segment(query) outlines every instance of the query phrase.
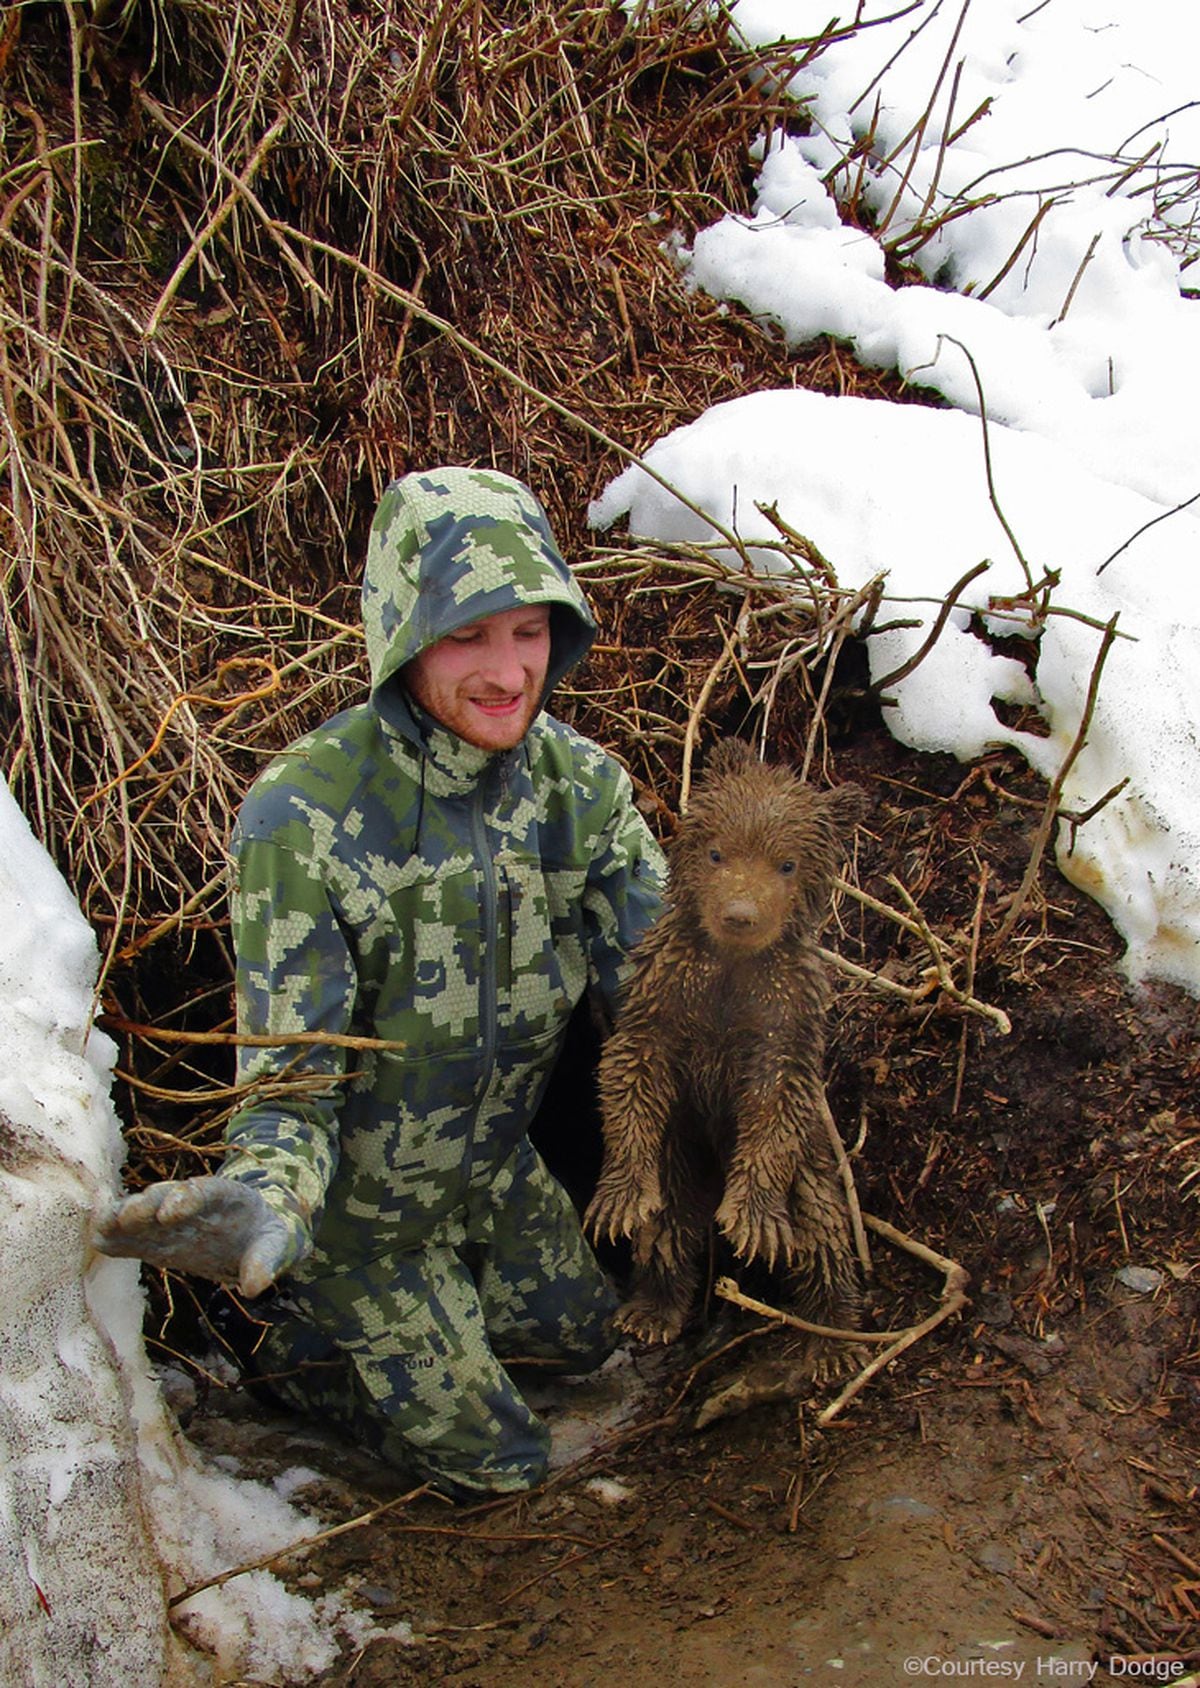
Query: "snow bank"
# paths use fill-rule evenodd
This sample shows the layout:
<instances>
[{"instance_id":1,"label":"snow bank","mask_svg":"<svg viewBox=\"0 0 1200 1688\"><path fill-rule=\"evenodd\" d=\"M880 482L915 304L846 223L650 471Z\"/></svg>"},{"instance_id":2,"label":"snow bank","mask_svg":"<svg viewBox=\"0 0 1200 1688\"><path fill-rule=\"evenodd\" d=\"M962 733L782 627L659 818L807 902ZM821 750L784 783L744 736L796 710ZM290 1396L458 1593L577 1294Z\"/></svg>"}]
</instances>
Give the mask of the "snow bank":
<instances>
[{"instance_id":1,"label":"snow bank","mask_svg":"<svg viewBox=\"0 0 1200 1688\"><path fill-rule=\"evenodd\" d=\"M892 368L956 406L958 413L789 392L755 394L716 409L654 445L645 460L697 504L748 539L773 534L753 506L769 502L821 548L848 587L886 576L884 620L916 616L925 625L870 639L872 675L887 676L918 647L945 596L974 564L989 559L931 653L895 690L887 720L904 743L969 759L996 745L1015 745L1046 778L1057 773L1077 734L1100 641L1098 628L1059 613L1039 634L1035 695L1050 737L1010 732L992 704L1031 698L1022 666L993 655L969 624L991 595L1020 593L1026 581L990 501L985 480L979 390L988 417L998 499L1034 575L1060 571L1054 604L1103 624L1120 616L1087 743L1064 789L1064 807L1082 814L1126 777L1127 789L1079 830L1061 829L1057 854L1063 873L1102 902L1126 941L1130 977L1171 979L1200 995L1200 703L1193 677L1200 659L1200 612L1191 578L1200 535L1194 413L1200 378L1200 302L1181 293L1180 252L1194 251L1200 112L1193 85L1200 21L1193 10L1154 0L1133 11L1110 0L996 0L972 7L922 0L900 9L878 0L854 16L864 26L824 50L791 79L797 121L759 139L754 206L698 232L690 249L669 237L689 283L771 322L795 346L829 334L849 343L863 363ZM646 538L713 538L671 497L631 468L592 507L597 526L626 515ZM733 24L754 47L822 34L830 14L815 0L732 0ZM930 284L893 287L887 279L884 244L899 239ZM844 225L834 193L860 196L879 233Z\"/></svg>"},{"instance_id":2,"label":"snow bank","mask_svg":"<svg viewBox=\"0 0 1200 1688\"><path fill-rule=\"evenodd\" d=\"M1058 862L1065 875L1103 903L1127 944L1125 963L1132 978L1167 977L1200 994L1200 698L1190 677L1200 670L1200 606L1190 582L1200 525L1188 511L1149 529L1110 563L1117 546L1162 512L1156 503L1087 474L1062 450L1000 425L989 430L999 500L1036 580L1047 570L1062 571L1053 602L1077 615L1051 615L1039 638L1035 689L1021 664L996 654L971 628L972 610L986 617L989 597L1020 594L1026 578L988 496L979 420L960 413L789 390L757 393L719 406L652 446L644 461L673 487L749 544L778 534L756 506L775 504L785 520L812 540L851 590L882 573L887 591L880 623L900 617L921 623L874 636L866 642L873 679L889 675L919 648L947 589L979 561L991 566L966 589L938 642L908 677L889 687L888 725L903 743L969 760L997 746L1012 745L1046 778L1055 776L1078 732L1104 626L1115 613L1121 633L1107 658L1088 740L1064 787L1063 806L1082 814L1128 775L1129 787L1071 838L1060 833ZM611 483L589 512L602 528L627 515L632 533L662 540L712 540L712 529L635 465ZM1046 737L1011 729L998 716L993 701L1037 703L1049 731ZM995 631L1019 634L1022 623L991 619Z\"/></svg>"},{"instance_id":3,"label":"snow bank","mask_svg":"<svg viewBox=\"0 0 1200 1688\"><path fill-rule=\"evenodd\" d=\"M196 1653L178 1640L167 1618L170 1594L311 1534L314 1525L266 1488L207 1471L181 1437L149 1371L141 1338L143 1300L137 1263L96 1257L87 1241L92 1214L114 1197L122 1152L119 1127L108 1098L115 1047L88 1024L98 963L94 939L62 879L0 781L0 1049L0 1257L4 1261L0 1317L0 1682L30 1688L124 1688L132 1684L187 1685L253 1674L302 1683L337 1656L329 1625L267 1573L239 1578L182 1606L179 1626L205 1650Z\"/></svg>"}]
</instances>

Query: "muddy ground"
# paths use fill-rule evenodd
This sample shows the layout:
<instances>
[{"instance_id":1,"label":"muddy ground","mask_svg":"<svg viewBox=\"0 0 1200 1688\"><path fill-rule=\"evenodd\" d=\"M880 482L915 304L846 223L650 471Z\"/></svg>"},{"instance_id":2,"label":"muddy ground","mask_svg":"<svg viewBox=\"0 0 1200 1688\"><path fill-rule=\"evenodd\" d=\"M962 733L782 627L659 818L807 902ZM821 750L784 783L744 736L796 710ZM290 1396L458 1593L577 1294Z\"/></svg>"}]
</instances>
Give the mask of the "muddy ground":
<instances>
[{"instance_id":1,"label":"muddy ground","mask_svg":"<svg viewBox=\"0 0 1200 1688\"><path fill-rule=\"evenodd\" d=\"M279 1569L297 1589L340 1588L381 1626L407 1621L412 1639L375 1638L346 1649L326 1688L449 1682L498 1688L743 1684L768 1688L988 1676L1027 1681L1183 1681L1200 1668L1200 1340L1196 1278L1200 1140L1196 1101L1200 1003L1168 986L1131 991L1118 967L1121 945L1102 913L1046 864L1038 893L1003 952L990 958L986 947L1029 857L1043 791L1010 753L974 768L901 750L878 724L860 724L833 748L832 775L864 781L876 803L858 849L858 882L882 896L896 871L947 938L970 932L983 870L987 870L975 993L1012 1017L1009 1037L930 999L914 1007L849 985L839 989L829 1091L846 1139L866 1133L854 1164L863 1207L967 1269L970 1299L962 1313L913 1345L822 1430L814 1420L840 1387L803 1381L789 1334L716 1297L677 1348L629 1355L596 1384L549 1392L547 1413L570 1460L538 1494L463 1512L426 1497L403 1504ZM260 1476L300 1462L324 1474L303 1498L333 1525L398 1495L396 1482L295 1422L273 1421L237 1390L205 1387L189 1424L193 1439ZM925 1264L876 1240L870 1318L878 1328L909 1325L936 1310L942 1279ZM897 929L844 903L830 945L912 981L923 958ZM729 1389L756 1402L704 1423L705 1405ZM742 1274L744 1288L778 1302L781 1286Z\"/></svg>"}]
</instances>

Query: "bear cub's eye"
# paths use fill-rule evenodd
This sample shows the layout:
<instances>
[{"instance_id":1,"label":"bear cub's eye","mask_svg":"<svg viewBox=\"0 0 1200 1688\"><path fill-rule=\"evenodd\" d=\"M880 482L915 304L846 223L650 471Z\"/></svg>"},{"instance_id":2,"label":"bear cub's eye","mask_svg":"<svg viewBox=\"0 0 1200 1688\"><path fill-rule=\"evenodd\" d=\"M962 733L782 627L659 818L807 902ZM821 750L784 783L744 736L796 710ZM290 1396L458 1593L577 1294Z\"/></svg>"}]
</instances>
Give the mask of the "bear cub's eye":
<instances>
[{"instance_id":1,"label":"bear cub's eye","mask_svg":"<svg viewBox=\"0 0 1200 1688\"><path fill-rule=\"evenodd\" d=\"M779 870L782 875L787 876L791 875L795 872L797 865L796 861L792 859L788 859L781 864Z\"/></svg>"},{"instance_id":2,"label":"bear cub's eye","mask_svg":"<svg viewBox=\"0 0 1200 1688\"><path fill-rule=\"evenodd\" d=\"M712 863L719 863L722 861L722 853L718 848L714 847L709 850L709 858Z\"/></svg>"}]
</instances>

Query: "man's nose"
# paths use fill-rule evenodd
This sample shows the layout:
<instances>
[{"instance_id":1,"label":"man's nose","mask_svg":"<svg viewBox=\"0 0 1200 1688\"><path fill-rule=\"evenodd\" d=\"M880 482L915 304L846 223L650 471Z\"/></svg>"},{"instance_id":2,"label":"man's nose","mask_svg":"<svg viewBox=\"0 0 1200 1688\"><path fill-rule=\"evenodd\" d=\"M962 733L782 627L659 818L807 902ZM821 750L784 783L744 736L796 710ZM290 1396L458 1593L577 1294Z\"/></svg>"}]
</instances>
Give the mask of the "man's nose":
<instances>
[{"instance_id":1,"label":"man's nose","mask_svg":"<svg viewBox=\"0 0 1200 1688\"><path fill-rule=\"evenodd\" d=\"M523 690L526 682L526 669L520 644L510 636L494 640L488 652L486 678L500 689L516 693Z\"/></svg>"}]
</instances>

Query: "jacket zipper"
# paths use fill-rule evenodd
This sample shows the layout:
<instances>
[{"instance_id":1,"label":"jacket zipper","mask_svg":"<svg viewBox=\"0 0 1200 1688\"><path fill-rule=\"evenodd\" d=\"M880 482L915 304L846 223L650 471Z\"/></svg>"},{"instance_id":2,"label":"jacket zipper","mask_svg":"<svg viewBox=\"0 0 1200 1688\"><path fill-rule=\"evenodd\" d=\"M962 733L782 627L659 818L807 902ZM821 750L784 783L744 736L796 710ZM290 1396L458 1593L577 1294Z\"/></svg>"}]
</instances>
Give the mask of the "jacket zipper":
<instances>
[{"instance_id":1,"label":"jacket zipper","mask_svg":"<svg viewBox=\"0 0 1200 1688\"><path fill-rule=\"evenodd\" d=\"M483 887L483 933L484 947L480 987L480 1013L482 1048L482 1069L478 1093L479 1104L484 1100L491 1082L496 1053L498 1009L497 995L498 897L495 867L488 841L484 819L485 792L481 786L474 795L472 809L472 839L476 857L481 867Z\"/></svg>"}]
</instances>

